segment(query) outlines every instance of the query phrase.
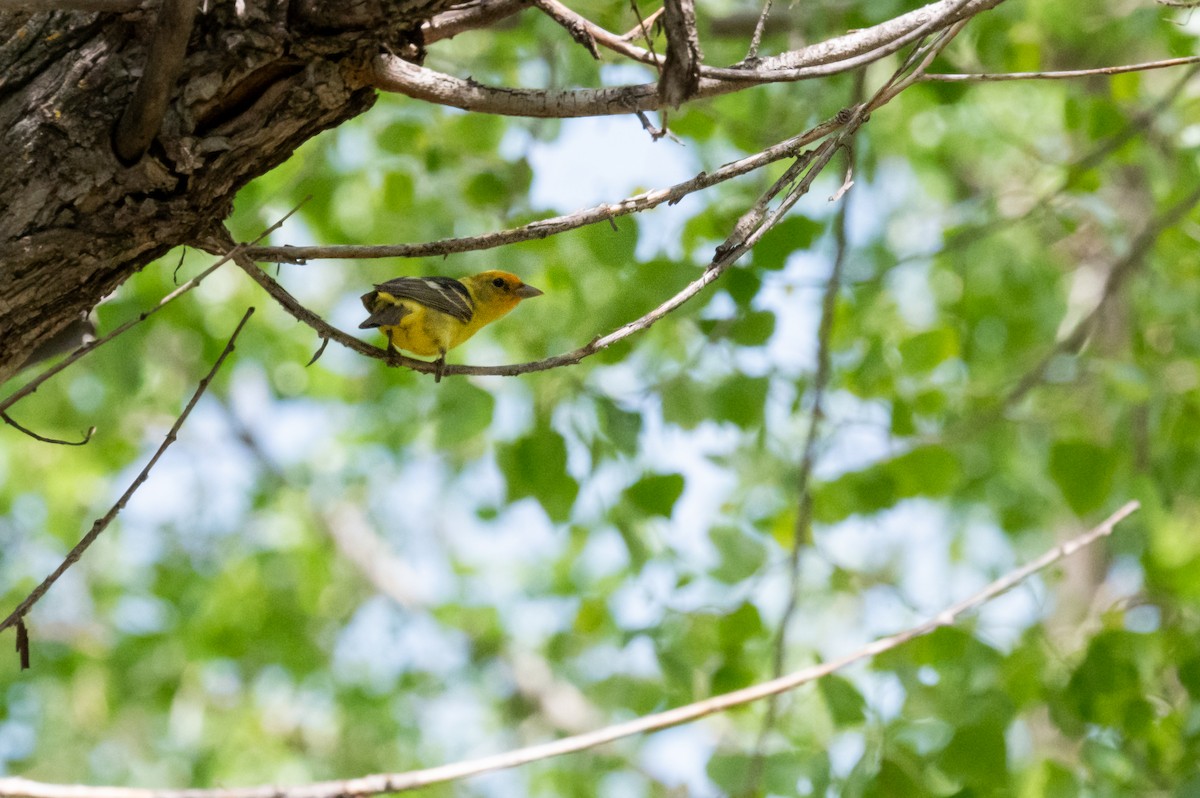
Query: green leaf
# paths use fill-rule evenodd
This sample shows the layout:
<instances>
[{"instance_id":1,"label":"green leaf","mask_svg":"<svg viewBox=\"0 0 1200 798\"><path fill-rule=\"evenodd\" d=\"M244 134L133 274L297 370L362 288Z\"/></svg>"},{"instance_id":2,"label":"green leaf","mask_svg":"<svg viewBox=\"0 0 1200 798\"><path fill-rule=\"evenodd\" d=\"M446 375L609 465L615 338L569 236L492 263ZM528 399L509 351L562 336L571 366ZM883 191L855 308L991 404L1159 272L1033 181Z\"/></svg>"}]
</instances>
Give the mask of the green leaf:
<instances>
[{"instance_id":1,"label":"green leaf","mask_svg":"<svg viewBox=\"0 0 1200 798\"><path fill-rule=\"evenodd\" d=\"M937 759L939 766L947 774L979 790L993 791L1005 784L1008 776L1007 750L1003 724L997 723L981 723L959 727L949 743Z\"/></svg>"},{"instance_id":2,"label":"green leaf","mask_svg":"<svg viewBox=\"0 0 1200 798\"><path fill-rule=\"evenodd\" d=\"M509 184L495 172L487 171L473 175L468 182L464 191L464 195L469 202L477 207L498 206L504 206L509 203L511 192Z\"/></svg>"},{"instance_id":3,"label":"green leaf","mask_svg":"<svg viewBox=\"0 0 1200 798\"><path fill-rule=\"evenodd\" d=\"M578 482L566 471L566 445L560 434L545 426L539 426L527 436L499 448L497 454L498 463L507 480L509 502L530 496L536 499L554 522L566 522L579 490Z\"/></svg>"},{"instance_id":4,"label":"green leaf","mask_svg":"<svg viewBox=\"0 0 1200 798\"><path fill-rule=\"evenodd\" d=\"M1114 453L1110 450L1080 439L1056 442L1050 452L1049 473L1073 512L1082 515L1098 510L1105 504L1111 493L1116 465Z\"/></svg>"},{"instance_id":5,"label":"green leaf","mask_svg":"<svg viewBox=\"0 0 1200 798\"><path fill-rule=\"evenodd\" d=\"M437 392L438 411L437 442L440 447L450 447L472 439L486 431L490 425L495 403L491 394L475 386L466 379L452 379L443 382Z\"/></svg>"},{"instance_id":6,"label":"green leaf","mask_svg":"<svg viewBox=\"0 0 1200 798\"><path fill-rule=\"evenodd\" d=\"M930 445L914 449L887 462L885 467L895 486L897 498L909 498L917 496L928 496L937 497L949 495L960 482L961 467L957 458L951 450L942 446Z\"/></svg>"},{"instance_id":7,"label":"green leaf","mask_svg":"<svg viewBox=\"0 0 1200 798\"><path fill-rule=\"evenodd\" d=\"M766 551L762 543L757 539L732 526L715 526L710 531L709 536L719 555L719 565L711 571L713 577L728 584L734 584L751 576L759 571L766 559Z\"/></svg>"},{"instance_id":8,"label":"green leaf","mask_svg":"<svg viewBox=\"0 0 1200 798\"><path fill-rule=\"evenodd\" d=\"M632 455L638 451L638 444L642 426L642 414L623 410L617 403L606 397L600 396L596 401L601 429L612 444L621 452Z\"/></svg>"},{"instance_id":9,"label":"green leaf","mask_svg":"<svg viewBox=\"0 0 1200 798\"><path fill-rule=\"evenodd\" d=\"M684 478L681 474L673 473L671 474L652 474L643 477L626 489L625 496L633 505L648 515L657 515L669 518L675 505L684 490Z\"/></svg>"},{"instance_id":10,"label":"green leaf","mask_svg":"<svg viewBox=\"0 0 1200 798\"><path fill-rule=\"evenodd\" d=\"M741 427L746 428L760 424L763 416L763 410L769 386L769 378L754 378L743 375L737 375L724 380L712 393L712 415L715 420L731 422Z\"/></svg>"},{"instance_id":11,"label":"green leaf","mask_svg":"<svg viewBox=\"0 0 1200 798\"><path fill-rule=\"evenodd\" d=\"M768 232L753 249L753 261L755 266L769 270L778 270L784 267L789 256L796 251L810 249L816 238L824 229L822 224L806 217L795 215L791 215Z\"/></svg>"},{"instance_id":12,"label":"green leaf","mask_svg":"<svg viewBox=\"0 0 1200 798\"><path fill-rule=\"evenodd\" d=\"M751 311L734 320L729 332L729 338L735 343L741 346L761 346L769 340L775 329L775 314L769 311Z\"/></svg>"},{"instance_id":13,"label":"green leaf","mask_svg":"<svg viewBox=\"0 0 1200 798\"><path fill-rule=\"evenodd\" d=\"M848 680L835 674L818 679L818 688L834 722L839 728L858 724L865 720L865 700L861 694Z\"/></svg>"},{"instance_id":14,"label":"green leaf","mask_svg":"<svg viewBox=\"0 0 1200 798\"><path fill-rule=\"evenodd\" d=\"M922 373L930 370L947 359L957 356L959 351L958 334L950 328L938 328L925 331L906 339L900 343L899 349L906 368L911 372Z\"/></svg>"}]
</instances>

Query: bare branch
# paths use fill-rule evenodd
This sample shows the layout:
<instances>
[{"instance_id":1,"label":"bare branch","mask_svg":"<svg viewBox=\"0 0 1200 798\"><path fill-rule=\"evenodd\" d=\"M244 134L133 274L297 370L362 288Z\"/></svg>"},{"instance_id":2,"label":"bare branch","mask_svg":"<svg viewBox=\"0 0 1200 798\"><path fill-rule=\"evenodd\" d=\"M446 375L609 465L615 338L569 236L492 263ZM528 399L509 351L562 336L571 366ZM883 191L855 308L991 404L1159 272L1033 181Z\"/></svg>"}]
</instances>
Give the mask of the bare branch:
<instances>
[{"instance_id":1,"label":"bare branch","mask_svg":"<svg viewBox=\"0 0 1200 798\"><path fill-rule=\"evenodd\" d=\"M196 287L202 280L231 259L232 255L227 254L205 270L164 297L156 306L119 326L103 337L94 340L77 349L65 358L41 373L35 378L7 397L0 401L0 412L6 411L17 402L35 392L47 380L92 351L117 337L156 313L171 302ZM256 243L277 229L306 203L310 197L305 197L299 204L256 237L252 243Z\"/></svg>"},{"instance_id":2,"label":"bare branch","mask_svg":"<svg viewBox=\"0 0 1200 798\"><path fill-rule=\"evenodd\" d=\"M1004 0L939 0L879 24L792 51L743 63L754 67L753 72L769 75L773 72L785 72L805 67L830 64L843 61L891 46L899 40L912 41L912 34L919 32L923 35L934 30L945 28L959 20L969 18L1000 4ZM705 70L705 76L718 76L718 72ZM728 72L738 70L722 70L721 74Z\"/></svg>"},{"instance_id":3,"label":"bare branch","mask_svg":"<svg viewBox=\"0 0 1200 798\"><path fill-rule=\"evenodd\" d=\"M514 243L541 239L584 226L651 209L664 203L673 204L688 195L753 171L774 162L797 154L799 149L828 135L845 124L844 120L835 118L793 137L784 140L760 152L725 165L709 173L703 172L688 180L667 188L652 190L612 203L602 204L568 214L537 221L515 228L481 235L414 244L368 246L356 245L245 247L245 255L256 261L295 263L328 258L353 259L362 258L427 257L490 249Z\"/></svg>"},{"instance_id":4,"label":"bare branch","mask_svg":"<svg viewBox=\"0 0 1200 798\"><path fill-rule=\"evenodd\" d=\"M481 0L474 4L465 4L438 14L423 24L422 29L425 44L451 38L463 32L489 27L500 20L524 10L529 4L528 0Z\"/></svg>"},{"instance_id":5,"label":"bare branch","mask_svg":"<svg viewBox=\"0 0 1200 798\"><path fill-rule=\"evenodd\" d=\"M921 78L921 82L991 82L1025 80L1056 80L1103 75L1111 75L1168 68L1177 66L1200 63L1200 56L1192 56L1132 64L1076 70L1036 72L957 74L949 73L926 73Z\"/></svg>"},{"instance_id":6,"label":"bare branch","mask_svg":"<svg viewBox=\"0 0 1200 798\"><path fill-rule=\"evenodd\" d=\"M10 415L3 411L0 411L0 420L16 429L26 435L40 442L59 445L74 446L81 446L87 444L95 433L96 427L92 426L84 435L82 439L78 441L69 441L45 437L38 434L30 430L12 419Z\"/></svg>"},{"instance_id":7,"label":"bare branch","mask_svg":"<svg viewBox=\"0 0 1200 798\"><path fill-rule=\"evenodd\" d=\"M766 0L754 28L746 59L746 61L752 61L758 58L758 52L761 42L773 4L773 0Z\"/></svg>"},{"instance_id":8,"label":"bare branch","mask_svg":"<svg viewBox=\"0 0 1200 798\"><path fill-rule=\"evenodd\" d=\"M661 104L655 84L558 91L491 87L430 70L385 53L373 61L371 81L377 89L402 93L417 99L483 113L540 118L569 118L624 114L658 109ZM797 51L756 61L753 68L700 68L700 79L692 98L699 99L735 92L756 84L807 80L850 71L874 62L935 31L941 30L996 5L1003 0L942 0L882 24ZM588 22L589 30L598 43L649 63L659 63L655 56Z\"/></svg>"},{"instance_id":9,"label":"bare branch","mask_svg":"<svg viewBox=\"0 0 1200 798\"><path fill-rule=\"evenodd\" d=\"M19 624L31 608L72 564L78 561L87 549L112 522L148 477L152 468L175 440L180 429L226 358L234 351L236 339L255 309L249 308L238 324L225 347L206 376L201 380L196 390L168 432L163 441L142 470L107 513L95 521L91 529L68 554L64 561L15 608L0 624L0 631Z\"/></svg>"},{"instance_id":10,"label":"bare branch","mask_svg":"<svg viewBox=\"0 0 1200 798\"><path fill-rule=\"evenodd\" d=\"M199 0L161 0L154 36L148 51L146 64L130 101L116 128L114 146L116 153L123 161L130 163L140 158L159 131L171 94L180 75Z\"/></svg>"},{"instance_id":11,"label":"bare branch","mask_svg":"<svg viewBox=\"0 0 1200 798\"><path fill-rule=\"evenodd\" d=\"M587 750L628 737L663 730L796 689L857 662L872 658L954 623L959 617L1008 591L1035 574L1111 534L1115 526L1139 508L1139 502L1130 501L1093 529L1050 549L1031 562L1004 575L970 597L956 603L921 624L872 643L848 655L739 690L585 733L478 759L418 770L288 787L269 785L255 787L177 790L48 784L20 778L0 778L0 796L7 798L336 798L408 791Z\"/></svg>"},{"instance_id":12,"label":"bare branch","mask_svg":"<svg viewBox=\"0 0 1200 798\"><path fill-rule=\"evenodd\" d=\"M813 180L847 138L855 133L865 115L861 108L848 116L845 126L837 135L822 143L815 152L803 155L800 160L808 167L807 173L789 193L776 211L763 219L758 206L765 202L761 199L740 221L729 238L718 248L715 256L702 275L669 299L643 316L570 352L527 363L490 367L447 365L439 370L434 363L415 359L372 346L337 329L303 306L243 253L232 254L233 260L286 310L298 320L310 326L322 337L329 338L361 354L424 373L512 376L574 364L654 324L698 294L731 266L769 231L810 187ZM781 191L785 181L779 180L767 193L768 199ZM743 223L751 214L755 217L753 225Z\"/></svg>"}]
</instances>

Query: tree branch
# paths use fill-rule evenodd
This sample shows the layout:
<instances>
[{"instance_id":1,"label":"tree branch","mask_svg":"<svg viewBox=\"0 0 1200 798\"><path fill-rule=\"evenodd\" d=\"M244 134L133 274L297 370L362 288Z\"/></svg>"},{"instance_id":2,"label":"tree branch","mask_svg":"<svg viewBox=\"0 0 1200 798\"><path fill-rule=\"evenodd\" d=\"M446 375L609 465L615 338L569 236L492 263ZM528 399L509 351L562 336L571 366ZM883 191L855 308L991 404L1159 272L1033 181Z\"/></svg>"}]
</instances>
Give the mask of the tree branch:
<instances>
[{"instance_id":1,"label":"tree branch","mask_svg":"<svg viewBox=\"0 0 1200 798\"><path fill-rule=\"evenodd\" d=\"M373 61L370 81L379 90L398 92L417 99L476 112L538 118L573 118L643 112L661 108L657 83L562 91L491 87L412 64L392 55L382 54ZM942 0L882 24L794 52L756 61L753 68L700 68L700 77L692 98L701 99L739 91L751 85L807 80L846 72L872 63L935 31L942 30L994 6L1004 0ZM643 61L656 58L610 33L604 39L597 35L597 27L588 22L592 34L600 44L628 53L641 52Z\"/></svg>"},{"instance_id":2,"label":"tree branch","mask_svg":"<svg viewBox=\"0 0 1200 798\"><path fill-rule=\"evenodd\" d=\"M602 204L568 214L537 221L512 229L467 237L447 239L427 243L370 246L356 245L245 247L244 252L251 260L284 263L300 263L310 260L333 258L345 259L437 256L495 248L519 242L542 239L584 226L651 209L664 203L673 204L690 194L756 170L769 164L797 154L799 149L828 135L844 125L845 121L840 117L825 122L805 132L782 141L760 152L725 165L710 173L703 172L688 180L666 188L649 191L612 203Z\"/></svg>"},{"instance_id":3,"label":"tree branch","mask_svg":"<svg viewBox=\"0 0 1200 798\"><path fill-rule=\"evenodd\" d=\"M1029 577L1111 534L1115 526L1139 508L1139 502L1130 501L1093 529L1050 549L1031 562L1004 575L975 594L948 607L925 622L872 643L846 656L739 690L578 735L486 757L414 771L370 775L358 778L288 787L270 785L255 787L177 790L48 784L20 778L0 778L0 796L7 798L337 798L409 791L586 750L629 737L666 729L796 689L857 662L871 658L954 623L961 616L1017 586Z\"/></svg>"},{"instance_id":4,"label":"tree branch","mask_svg":"<svg viewBox=\"0 0 1200 798\"><path fill-rule=\"evenodd\" d=\"M1200 56L1192 56L1132 64L1063 71L959 74L951 73L926 73L921 78L921 82L992 82L1026 80L1056 80L1103 75L1111 75L1168 68L1177 66L1200 63Z\"/></svg>"},{"instance_id":5,"label":"tree branch","mask_svg":"<svg viewBox=\"0 0 1200 798\"><path fill-rule=\"evenodd\" d=\"M489 27L500 20L524 10L529 6L529 0L481 0L480 2L453 8L436 15L422 25L422 31L426 45L455 36L463 32Z\"/></svg>"},{"instance_id":6,"label":"tree branch","mask_svg":"<svg viewBox=\"0 0 1200 798\"><path fill-rule=\"evenodd\" d=\"M572 351L540 360L519 364L491 367L447 365L440 371L444 375L486 375L511 376L572 365L638 332L645 330L698 294L731 266L769 231L810 187L812 182L836 151L857 129L865 115L861 108L848 116L845 126L838 134L801 158L809 170L785 198L777 210L763 219L758 207L766 201L762 198L738 223L727 240L718 247L714 258L701 276L647 314ZM434 373L438 370L434 363L408 357L370 345L332 326L301 304L242 252L231 254L234 261L296 319L310 326L323 338L331 339L361 354L424 373ZM782 190L785 181L781 179L764 196L768 200ZM748 225L745 220L755 214L754 224ZM231 238L225 246L233 247Z\"/></svg>"},{"instance_id":7,"label":"tree branch","mask_svg":"<svg viewBox=\"0 0 1200 798\"><path fill-rule=\"evenodd\" d=\"M163 441L142 470L107 513L95 521L91 529L72 549L62 563L33 590L0 624L0 632L22 622L27 613L69 567L79 560L87 549L111 523L149 476L151 470L174 441L180 429L226 358L233 352L236 340L247 321L254 312L254 308L249 308L238 324L225 347L206 376L201 380L196 390L168 432Z\"/></svg>"}]
</instances>

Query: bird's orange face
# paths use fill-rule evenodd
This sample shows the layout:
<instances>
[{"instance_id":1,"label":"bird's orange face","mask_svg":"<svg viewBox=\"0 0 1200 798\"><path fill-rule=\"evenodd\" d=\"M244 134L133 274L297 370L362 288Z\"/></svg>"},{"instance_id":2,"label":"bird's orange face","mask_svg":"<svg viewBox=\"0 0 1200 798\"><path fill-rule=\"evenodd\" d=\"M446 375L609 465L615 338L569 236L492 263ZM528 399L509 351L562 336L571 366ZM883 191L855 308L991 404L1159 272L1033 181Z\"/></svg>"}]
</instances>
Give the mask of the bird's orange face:
<instances>
[{"instance_id":1,"label":"bird's orange face","mask_svg":"<svg viewBox=\"0 0 1200 798\"><path fill-rule=\"evenodd\" d=\"M498 315L503 315L516 306L521 300L542 295L543 291L524 283L516 275L498 270L490 270L472 276L462 281L469 283L476 300L477 311L481 308L490 306L501 311Z\"/></svg>"}]
</instances>

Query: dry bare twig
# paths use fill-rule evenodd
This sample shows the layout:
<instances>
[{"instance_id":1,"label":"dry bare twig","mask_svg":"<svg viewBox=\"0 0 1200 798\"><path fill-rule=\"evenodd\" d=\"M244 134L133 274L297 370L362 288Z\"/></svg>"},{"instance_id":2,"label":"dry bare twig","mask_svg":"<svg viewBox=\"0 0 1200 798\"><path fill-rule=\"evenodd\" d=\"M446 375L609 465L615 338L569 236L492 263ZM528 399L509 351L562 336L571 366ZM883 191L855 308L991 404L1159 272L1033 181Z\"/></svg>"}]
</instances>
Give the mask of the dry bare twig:
<instances>
[{"instance_id":1,"label":"dry bare twig","mask_svg":"<svg viewBox=\"0 0 1200 798\"><path fill-rule=\"evenodd\" d=\"M421 100L477 112L538 118L571 118L643 112L658 109L661 105L657 83L559 91L491 87L412 64L388 53L373 60L370 81L379 90L398 92ZM948 28L998 4L1004 0L941 0L882 24L794 52L756 60L754 68L738 67L722 69L702 66L694 98L706 98L739 91L753 84L807 80L854 70L889 55L931 33ZM589 31L599 44L618 50L645 62L659 64L657 57L590 23Z\"/></svg>"},{"instance_id":2,"label":"dry bare twig","mask_svg":"<svg viewBox=\"0 0 1200 798\"><path fill-rule=\"evenodd\" d=\"M439 13L422 25L422 35L426 45L455 36L464 32L488 27L503 19L529 7L529 0L482 0L474 4L467 4Z\"/></svg>"},{"instance_id":3,"label":"dry bare twig","mask_svg":"<svg viewBox=\"0 0 1200 798\"><path fill-rule=\"evenodd\" d=\"M612 203L606 203L558 216L532 222L516 228L479 235L414 244L380 245L351 245L244 247L245 254L252 260L285 263L302 263L309 260L334 258L347 259L404 257L409 258L437 256L490 249L524 241L537 240L588 225L651 209L663 204L674 204L688 195L756 170L771 163L796 155L800 149L834 132L845 124L844 119L836 117L802 133L784 140L760 152L727 164L711 172L703 172L688 180L666 188L652 190Z\"/></svg>"},{"instance_id":4,"label":"dry bare twig","mask_svg":"<svg viewBox=\"0 0 1200 798\"><path fill-rule=\"evenodd\" d=\"M105 515L95 521L92 527L68 554L61 564L34 589L0 624L0 632L22 623L27 613L69 567L79 560L83 554L124 508L138 488L145 482L156 463L175 440L179 431L224 361L234 350L236 340L255 308L249 308L238 324L225 347L199 385L171 427L158 448L130 485Z\"/></svg>"},{"instance_id":5,"label":"dry bare twig","mask_svg":"<svg viewBox=\"0 0 1200 798\"><path fill-rule=\"evenodd\" d=\"M990 73L926 73L921 78L921 82L993 82L1027 80L1056 80L1105 75L1112 75L1143 71L1148 71L1200 63L1200 56L1192 56L1132 64L1074 70L1035 72Z\"/></svg>"},{"instance_id":6,"label":"dry bare twig","mask_svg":"<svg viewBox=\"0 0 1200 798\"><path fill-rule=\"evenodd\" d=\"M738 224L701 275L673 296L643 316L572 351L533 362L490 367L447 365L442 371L443 375L484 375L511 376L572 365L636 333L647 329L695 296L713 282L761 239L811 186L812 182L845 140L855 132L865 117L865 110L861 108L850 115L845 127L836 135L822 143L815 151L801 156L809 170L773 213L763 218L757 209L762 200L747 214L759 214L754 225ZM323 338L331 339L361 354L424 373L433 373L437 370L434 363L403 356L368 344L332 326L301 304L243 253L233 254L234 261L290 314L311 327ZM778 181L766 194L772 198L783 189L783 181ZM234 246L231 238L226 246Z\"/></svg>"},{"instance_id":7,"label":"dry bare twig","mask_svg":"<svg viewBox=\"0 0 1200 798\"><path fill-rule=\"evenodd\" d=\"M413 790L591 749L628 737L653 732L694 721L803 686L860 661L869 659L954 623L962 615L1007 592L1035 574L1111 534L1115 526L1139 508L1139 503L1132 500L1090 530L1050 549L1031 562L1002 576L975 594L952 605L921 624L876 641L848 655L739 690L578 735L476 759L414 771L372 775L351 779L313 783L289 787L269 785L240 788L186 789L181 790L49 784L20 778L0 778L0 798L341 798L345 796L365 796Z\"/></svg>"}]
</instances>

